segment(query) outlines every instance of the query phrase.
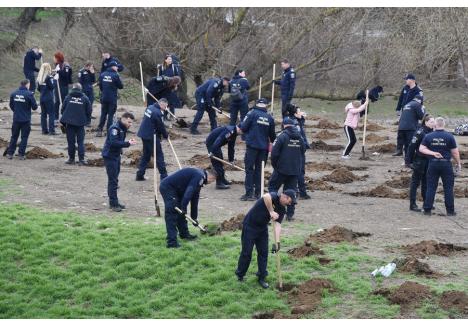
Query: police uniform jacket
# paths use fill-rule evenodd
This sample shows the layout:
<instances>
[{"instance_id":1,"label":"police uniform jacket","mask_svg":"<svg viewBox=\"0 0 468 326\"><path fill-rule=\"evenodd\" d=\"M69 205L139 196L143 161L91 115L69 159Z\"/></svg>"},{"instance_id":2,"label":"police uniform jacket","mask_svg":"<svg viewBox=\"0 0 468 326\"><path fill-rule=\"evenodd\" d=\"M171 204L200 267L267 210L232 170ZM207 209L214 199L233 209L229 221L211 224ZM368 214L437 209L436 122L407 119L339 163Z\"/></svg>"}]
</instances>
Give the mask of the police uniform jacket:
<instances>
[{"instance_id":1,"label":"police uniform jacket","mask_svg":"<svg viewBox=\"0 0 468 326\"><path fill-rule=\"evenodd\" d=\"M169 77L180 76L179 70L178 66L173 63L164 68L163 66L160 66L159 71L161 76L165 76Z\"/></svg>"},{"instance_id":2,"label":"police uniform jacket","mask_svg":"<svg viewBox=\"0 0 468 326\"><path fill-rule=\"evenodd\" d=\"M267 113L266 108L255 107L250 111L249 111L241 124L241 129L246 135L246 145L255 149L264 150L268 150L269 146L269 143L274 141L276 137L275 130L275 125L274 120L271 115Z\"/></svg>"},{"instance_id":3,"label":"police uniform jacket","mask_svg":"<svg viewBox=\"0 0 468 326\"><path fill-rule=\"evenodd\" d=\"M119 74L110 68L108 70L101 74L99 78L99 87L101 91L101 101L107 102L116 103L117 99L118 89L123 89L123 84L120 78Z\"/></svg>"},{"instance_id":4,"label":"police uniform jacket","mask_svg":"<svg viewBox=\"0 0 468 326\"><path fill-rule=\"evenodd\" d=\"M419 147L426 134L432 132L432 129L425 126L421 126L415 133L408 149L408 153L406 157L405 158L406 162L404 163L408 164L412 164L415 160L422 160L426 161L427 157L419 151Z\"/></svg>"},{"instance_id":5,"label":"police uniform jacket","mask_svg":"<svg viewBox=\"0 0 468 326\"><path fill-rule=\"evenodd\" d=\"M396 111L400 111L404 106L414 99L416 95L421 95L419 96L423 97L423 92L421 88L416 84L416 86L412 89L407 85L404 86L401 92L398 103L397 104ZM421 104L425 103L422 100Z\"/></svg>"},{"instance_id":6,"label":"police uniform jacket","mask_svg":"<svg viewBox=\"0 0 468 326\"><path fill-rule=\"evenodd\" d=\"M165 126L163 122L163 115L160 106L156 103L153 104L147 107L144 114L142 122L138 131L137 136L143 139L148 140L152 140L155 132L159 140L161 136L167 140L168 136Z\"/></svg>"},{"instance_id":7,"label":"police uniform jacket","mask_svg":"<svg viewBox=\"0 0 468 326\"><path fill-rule=\"evenodd\" d=\"M248 95L247 91L251 88L250 87L248 80L238 75L235 75L231 80L229 86L230 91L234 85L239 88L243 96L244 97L240 100L232 100L235 102L248 102Z\"/></svg>"},{"instance_id":8,"label":"police uniform jacket","mask_svg":"<svg viewBox=\"0 0 468 326\"><path fill-rule=\"evenodd\" d=\"M108 132L104 146L102 152L102 157L110 159L119 159L123 148L128 148L131 144L125 140L127 129L119 120L110 127Z\"/></svg>"},{"instance_id":9,"label":"police uniform jacket","mask_svg":"<svg viewBox=\"0 0 468 326\"><path fill-rule=\"evenodd\" d=\"M91 73L88 69L83 68L79 71L78 76L79 83L82 85L83 90L90 91L92 91L93 87L93 84L96 82L95 73Z\"/></svg>"},{"instance_id":10,"label":"police uniform jacket","mask_svg":"<svg viewBox=\"0 0 468 326\"><path fill-rule=\"evenodd\" d=\"M73 83L72 79L72 70L71 66L67 63L66 62L64 63L59 65L60 69L57 73L58 73L59 77L59 85L62 87L68 87L68 85Z\"/></svg>"},{"instance_id":11,"label":"police uniform jacket","mask_svg":"<svg viewBox=\"0 0 468 326\"><path fill-rule=\"evenodd\" d=\"M273 144L271 156L271 161L273 168L283 175L301 175L302 159L303 154L305 151L305 145L302 137L296 127L288 127L281 132Z\"/></svg>"},{"instance_id":12,"label":"police uniform jacket","mask_svg":"<svg viewBox=\"0 0 468 326\"><path fill-rule=\"evenodd\" d=\"M424 116L425 111L423 106L419 102L415 101L411 101L403 107L399 121L399 126L398 130L417 130L419 122Z\"/></svg>"},{"instance_id":13,"label":"police uniform jacket","mask_svg":"<svg viewBox=\"0 0 468 326\"><path fill-rule=\"evenodd\" d=\"M9 105L11 109L14 113L13 114L13 122L31 122L31 110L37 110L38 106L34 97L33 93L25 87L22 86L12 93L11 92L10 98Z\"/></svg>"},{"instance_id":14,"label":"police uniform jacket","mask_svg":"<svg viewBox=\"0 0 468 326\"><path fill-rule=\"evenodd\" d=\"M209 107L214 106L218 108L220 107L220 101L223 95L224 90L224 86L221 78L212 78L207 81L198 87L196 91L195 95L201 96L203 99L205 104Z\"/></svg>"},{"instance_id":15,"label":"police uniform jacket","mask_svg":"<svg viewBox=\"0 0 468 326\"><path fill-rule=\"evenodd\" d=\"M425 146L430 150L441 154L445 160L450 161L452 156L451 154L451 150L457 147L456 140L452 134L444 130L435 130L425 136L421 144ZM441 160L432 156L429 159L429 161L436 160L434 161Z\"/></svg>"},{"instance_id":16,"label":"police uniform jacket","mask_svg":"<svg viewBox=\"0 0 468 326\"><path fill-rule=\"evenodd\" d=\"M35 61L40 59L43 55L40 53L36 54L31 48L30 50L26 52L24 59L23 72L26 73L35 72L39 72L39 69L35 66L36 62Z\"/></svg>"},{"instance_id":17,"label":"police uniform jacket","mask_svg":"<svg viewBox=\"0 0 468 326\"><path fill-rule=\"evenodd\" d=\"M109 67L109 63L113 61L117 62L118 72L122 72L124 69L124 67L117 58L111 56L110 58L106 59L103 60L101 68L101 73L106 72Z\"/></svg>"},{"instance_id":18,"label":"police uniform jacket","mask_svg":"<svg viewBox=\"0 0 468 326\"><path fill-rule=\"evenodd\" d=\"M61 112L62 116L60 120L61 123L80 127L88 124L91 120L92 109L90 102L88 98L81 90L77 89L72 89L70 93L66 96L63 103Z\"/></svg>"},{"instance_id":19,"label":"police uniform jacket","mask_svg":"<svg viewBox=\"0 0 468 326\"><path fill-rule=\"evenodd\" d=\"M38 86L38 90L40 91L40 102L46 102L53 101L54 99L53 92L55 85L55 84L54 80L52 76L47 76L45 79L45 83Z\"/></svg>"},{"instance_id":20,"label":"police uniform jacket","mask_svg":"<svg viewBox=\"0 0 468 326\"><path fill-rule=\"evenodd\" d=\"M229 161L234 161L235 150L235 146L237 135L237 131L236 126L222 126L215 129L210 133L206 139L206 145L210 152L214 153L220 150L222 146L228 144L228 157Z\"/></svg>"},{"instance_id":21,"label":"police uniform jacket","mask_svg":"<svg viewBox=\"0 0 468 326\"><path fill-rule=\"evenodd\" d=\"M275 84L279 84L280 86L281 92L281 96L286 98L290 100L292 99L295 87L296 78L296 74L293 68L291 67L290 67L283 71L282 78L280 81L275 81Z\"/></svg>"},{"instance_id":22,"label":"police uniform jacket","mask_svg":"<svg viewBox=\"0 0 468 326\"><path fill-rule=\"evenodd\" d=\"M244 219L243 225L259 230L267 229L268 225L271 220L270 214L268 210L264 201L263 197L262 197L256 201L253 207L249 210ZM276 222L281 223L283 219L286 212L286 207L280 204L280 196L275 192L269 192L272 198L272 202L274 210L279 216Z\"/></svg>"}]
</instances>

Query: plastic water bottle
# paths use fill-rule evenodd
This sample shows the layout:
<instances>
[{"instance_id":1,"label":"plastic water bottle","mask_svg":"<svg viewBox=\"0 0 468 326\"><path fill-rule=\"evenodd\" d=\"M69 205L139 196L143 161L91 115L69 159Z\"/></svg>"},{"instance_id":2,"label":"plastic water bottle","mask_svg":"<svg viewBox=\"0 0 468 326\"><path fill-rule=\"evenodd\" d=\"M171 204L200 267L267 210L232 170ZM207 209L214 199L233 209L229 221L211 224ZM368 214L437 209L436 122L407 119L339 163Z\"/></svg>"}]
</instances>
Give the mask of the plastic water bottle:
<instances>
[{"instance_id":1,"label":"plastic water bottle","mask_svg":"<svg viewBox=\"0 0 468 326\"><path fill-rule=\"evenodd\" d=\"M389 277L393 272L396 268L396 264L394 263L388 263L384 268L382 272L381 270L381 275L383 275L385 277Z\"/></svg>"}]
</instances>

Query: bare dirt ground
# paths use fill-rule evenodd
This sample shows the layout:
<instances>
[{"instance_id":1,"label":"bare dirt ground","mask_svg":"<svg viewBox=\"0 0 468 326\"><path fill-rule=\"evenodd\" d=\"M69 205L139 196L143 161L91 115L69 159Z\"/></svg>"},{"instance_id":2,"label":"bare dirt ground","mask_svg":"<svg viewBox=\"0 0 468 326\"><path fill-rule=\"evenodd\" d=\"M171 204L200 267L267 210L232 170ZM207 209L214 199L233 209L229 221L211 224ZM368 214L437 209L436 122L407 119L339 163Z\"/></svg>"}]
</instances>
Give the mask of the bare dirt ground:
<instances>
[{"instance_id":1,"label":"bare dirt ground","mask_svg":"<svg viewBox=\"0 0 468 326\"><path fill-rule=\"evenodd\" d=\"M353 150L352 160L341 161L341 151L311 150L307 152L307 177L313 181L309 184L312 188L315 182L333 191L323 191L312 189L312 200L300 200L296 209L296 221L284 224L284 233L289 234L309 235L313 230L330 228L337 225L359 232L365 232L373 235L359 239L359 246L368 254L388 262L403 255L402 245L414 244L426 239L468 247L468 171L466 167L455 181L458 197L455 202L458 216L454 218L446 217L442 194L437 194L435 215L428 217L410 211L407 196L410 171L402 166L402 159L393 157L388 153L367 151L368 160L359 160L361 148L360 141ZM95 166L89 167L68 166L64 164L67 156L65 135L51 136L41 135L39 113L34 113L32 130L27 151L35 147L46 148L56 158L19 160L15 157L12 161L0 156L0 177L10 184L0 199L1 203L22 203L54 211L63 211L112 217L116 215L108 210L107 179L104 167ZM147 169L147 182L135 182L136 167L125 153L142 147L141 143L124 151L123 163L119 180L119 200L127 206L125 216L132 219L139 219L144 223L164 223L163 218L155 218L153 193L152 169ZM239 214L245 214L253 203L240 201L239 197L244 193L244 173L236 171L227 171L227 178L236 181L229 190L215 190L214 184L202 188L200 206L200 221L205 222L221 222ZM173 133L184 137L173 137L173 144L183 166L196 155L207 154L204 142L209 130L206 114L199 128L203 135L193 137L187 129L172 128ZM466 280L468 268L468 253L464 251L452 256L434 256L423 260L432 270L445 275L440 281ZM307 133L310 141L318 141L315 135L319 133L328 145L345 145L346 139L342 129L330 129L324 138L323 125L330 124L311 119L307 123ZM372 129L372 147L395 143L396 127L388 121L372 120L378 126ZM96 138L94 132L87 132L85 143L90 143L86 155L89 160L99 159L105 138ZM0 138L9 142L12 114L4 102L0 107ZM136 134L142 117L143 107L131 106L119 106L118 115L125 109L137 115L137 124L130 130ZM163 142L163 149L169 172L176 171L177 165L167 142ZM468 137L457 137L460 150L464 152L466 166L468 155ZM245 144L240 141L236 147L236 160L243 165ZM179 110L176 114L191 123L195 111ZM342 174L350 178L344 184L335 178ZM100 109L95 105L94 115L99 117ZM1 153L6 145L0 140ZM202 159L199 166L206 166L206 161ZM341 119L330 123L341 125ZM271 172L272 168L268 163L266 170ZM221 117L219 124L227 123ZM97 124L97 120L93 120L93 129ZM357 131L358 137L362 136L362 131ZM126 138L137 137L133 133Z\"/></svg>"}]
</instances>

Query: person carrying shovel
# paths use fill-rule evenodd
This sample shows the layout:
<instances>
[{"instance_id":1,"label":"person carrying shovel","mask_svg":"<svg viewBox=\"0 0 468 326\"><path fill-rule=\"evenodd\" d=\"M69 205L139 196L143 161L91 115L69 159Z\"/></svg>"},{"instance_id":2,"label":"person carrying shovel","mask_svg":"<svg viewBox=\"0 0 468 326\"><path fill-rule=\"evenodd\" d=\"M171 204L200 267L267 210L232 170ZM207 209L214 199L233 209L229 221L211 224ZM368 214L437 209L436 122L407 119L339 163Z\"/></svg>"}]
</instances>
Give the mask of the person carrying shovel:
<instances>
[{"instance_id":1,"label":"person carrying shovel","mask_svg":"<svg viewBox=\"0 0 468 326\"><path fill-rule=\"evenodd\" d=\"M238 266L235 272L239 281L243 282L251 261L253 248L255 244L257 251L258 273L257 271L258 283L266 290L269 286L265 279L268 274L267 270L268 254L268 225L270 221L278 224L275 230L276 243L272 247L273 254L280 250L280 243L281 223L286 212L286 206L296 205L296 192L292 189L287 189L280 194L273 192L267 193L257 200L253 207L249 211L244 219L243 224L241 239L242 248L238 262Z\"/></svg>"}]
</instances>

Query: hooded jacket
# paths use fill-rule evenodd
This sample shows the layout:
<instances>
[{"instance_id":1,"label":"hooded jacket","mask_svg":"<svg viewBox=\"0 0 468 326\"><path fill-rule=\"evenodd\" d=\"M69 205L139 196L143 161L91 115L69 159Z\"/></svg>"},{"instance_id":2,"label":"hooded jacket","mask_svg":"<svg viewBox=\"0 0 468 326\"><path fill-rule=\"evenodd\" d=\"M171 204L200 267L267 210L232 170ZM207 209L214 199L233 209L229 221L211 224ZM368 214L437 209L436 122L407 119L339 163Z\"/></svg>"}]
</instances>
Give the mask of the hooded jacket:
<instances>
[{"instance_id":1,"label":"hooded jacket","mask_svg":"<svg viewBox=\"0 0 468 326\"><path fill-rule=\"evenodd\" d=\"M87 96L79 89L73 88L69 94L65 98L62 107L61 112L62 116L60 120L61 124L71 125L81 127L86 125L91 122L91 117L92 111L90 102Z\"/></svg>"},{"instance_id":2,"label":"hooded jacket","mask_svg":"<svg viewBox=\"0 0 468 326\"><path fill-rule=\"evenodd\" d=\"M278 136L273 144L271 156L271 161L273 168L283 175L300 175L301 171L303 155L306 149L304 141L300 133L296 127L290 126L283 130Z\"/></svg>"}]
</instances>

